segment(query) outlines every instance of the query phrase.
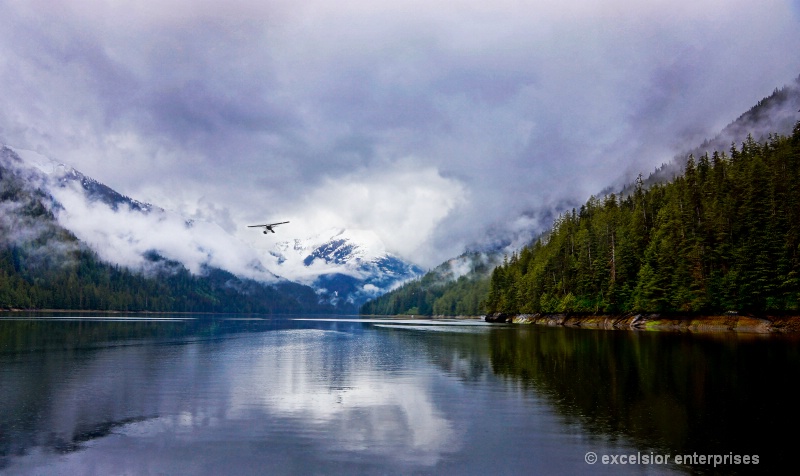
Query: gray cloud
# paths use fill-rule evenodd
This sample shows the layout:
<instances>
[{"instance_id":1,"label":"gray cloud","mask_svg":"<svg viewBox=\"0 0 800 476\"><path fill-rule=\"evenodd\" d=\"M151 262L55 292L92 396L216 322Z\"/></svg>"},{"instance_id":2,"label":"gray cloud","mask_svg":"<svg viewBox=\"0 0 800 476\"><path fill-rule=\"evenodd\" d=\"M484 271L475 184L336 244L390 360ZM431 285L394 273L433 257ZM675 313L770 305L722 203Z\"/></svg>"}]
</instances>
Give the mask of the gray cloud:
<instances>
[{"instance_id":1,"label":"gray cloud","mask_svg":"<svg viewBox=\"0 0 800 476\"><path fill-rule=\"evenodd\" d=\"M97 0L3 2L0 11L0 141L35 150L65 162L132 197L192 215L223 218L222 226L245 240L256 240L238 224L291 215L293 237L302 238L333 226L376 230L392 250L429 267L489 237L533 232L546 225L549 210L582 202L591 194L650 170L715 133L774 89L793 80L800 71L800 17L796 1L747 2L743 1L542 1L534 3L461 1L432 4L415 0L393 2L183 1L104 2Z\"/></svg>"}]
</instances>

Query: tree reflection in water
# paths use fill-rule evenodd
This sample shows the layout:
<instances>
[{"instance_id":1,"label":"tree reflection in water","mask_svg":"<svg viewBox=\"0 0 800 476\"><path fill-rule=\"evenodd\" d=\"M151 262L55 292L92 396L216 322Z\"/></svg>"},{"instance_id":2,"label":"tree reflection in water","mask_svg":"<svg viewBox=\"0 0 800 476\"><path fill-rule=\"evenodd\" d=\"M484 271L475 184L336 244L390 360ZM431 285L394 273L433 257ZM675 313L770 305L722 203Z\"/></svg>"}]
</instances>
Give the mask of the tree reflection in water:
<instances>
[{"instance_id":1,"label":"tree reflection in water","mask_svg":"<svg viewBox=\"0 0 800 476\"><path fill-rule=\"evenodd\" d=\"M400 472L435 468L484 474L503 462L509 472L524 468L585 470L584 452L632 448L668 454L759 454L759 470L782 467L794 453L792 434L800 419L792 409L799 396L794 381L800 368L797 340L778 336L607 331L515 325L449 327L433 323L386 323L351 320L318 321L211 319L199 318L155 321L26 320L0 323L0 470L14 464L48 465L62 454L70 464L117 464L121 457L143 469L183 469L173 451L192 452L201 461L260 471L292 464L311 472L332 472L331 458L341 474L354 469L394 468ZM724 472L746 472L746 468L726 466ZM214 467L200 465L196 472L212 473ZM714 472L709 466L679 469Z\"/></svg>"},{"instance_id":2,"label":"tree reflection in water","mask_svg":"<svg viewBox=\"0 0 800 476\"><path fill-rule=\"evenodd\" d=\"M761 467L784 464L795 452L794 439L781 436L794 433L800 420L795 409L800 393L795 381L800 372L800 349L795 338L746 334L690 334L593 330L520 326L515 332L500 328L490 334L490 356L493 371L549 397L554 406L566 416L578 419L590 432L631 438L639 445L671 454L761 454Z\"/></svg>"}]
</instances>

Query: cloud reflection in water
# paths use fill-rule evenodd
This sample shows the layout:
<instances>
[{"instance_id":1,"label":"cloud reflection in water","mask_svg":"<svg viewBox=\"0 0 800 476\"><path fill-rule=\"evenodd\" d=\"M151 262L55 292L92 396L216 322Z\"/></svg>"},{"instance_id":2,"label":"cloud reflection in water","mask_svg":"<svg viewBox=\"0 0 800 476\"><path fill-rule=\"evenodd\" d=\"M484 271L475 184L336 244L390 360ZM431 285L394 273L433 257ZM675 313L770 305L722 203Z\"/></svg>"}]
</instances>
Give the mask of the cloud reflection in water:
<instances>
[{"instance_id":1,"label":"cloud reflection in water","mask_svg":"<svg viewBox=\"0 0 800 476\"><path fill-rule=\"evenodd\" d=\"M387 457L412 460L425 465L435 464L441 453L457 449L456 434L450 423L434 405L430 396L434 375L424 368L418 371L387 368L392 359L379 344L363 335L355 335L319 330L298 330L263 336L272 342L276 337L282 342L265 344L254 358L247 372L230 370L231 417L241 417L251 412L254 404L258 402L265 413L277 417L301 419L318 433L328 435L330 449L345 451L363 451L382 454ZM349 341L342 346L342 339ZM236 359L230 359L234 367Z\"/></svg>"}]
</instances>

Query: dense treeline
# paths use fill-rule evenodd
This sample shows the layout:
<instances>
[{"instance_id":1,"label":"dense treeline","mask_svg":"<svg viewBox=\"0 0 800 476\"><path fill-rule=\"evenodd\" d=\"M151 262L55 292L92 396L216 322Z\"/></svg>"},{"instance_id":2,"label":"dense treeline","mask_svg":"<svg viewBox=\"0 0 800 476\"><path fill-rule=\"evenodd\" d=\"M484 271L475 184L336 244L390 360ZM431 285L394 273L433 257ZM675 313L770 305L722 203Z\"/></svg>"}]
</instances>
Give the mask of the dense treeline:
<instances>
[{"instance_id":1,"label":"dense treeline","mask_svg":"<svg viewBox=\"0 0 800 476\"><path fill-rule=\"evenodd\" d=\"M684 174L667 184L644 187L640 176L633 193L623 198L612 194L602 199L592 197L583 207L560 216L548 234L504 261L492 274L486 302L487 313L610 312L648 311L715 312L732 310L754 312L800 310L800 122L789 137L773 135L761 145L749 137L739 148L732 146L729 153L719 152L687 160Z\"/></svg>"},{"instance_id":2,"label":"dense treeline","mask_svg":"<svg viewBox=\"0 0 800 476\"><path fill-rule=\"evenodd\" d=\"M71 253L69 260L53 266L43 264L31 256L29 251L14 247L0 249L0 308L138 311L167 312L268 313L303 312L332 312L331 307L318 305L315 293L309 288L289 283L274 287L243 279L221 270L209 269L204 276L193 275L183 267L174 263L166 270L150 276L100 261L92 251L82 250Z\"/></svg>"},{"instance_id":3,"label":"dense treeline","mask_svg":"<svg viewBox=\"0 0 800 476\"><path fill-rule=\"evenodd\" d=\"M471 261L470 272L456 279L449 279L450 269L434 269L418 279L413 280L394 290L362 305L359 313L370 315L446 315L450 316L463 315L480 315L483 311L483 299L489 290L489 264L476 252L462 257Z\"/></svg>"}]
</instances>

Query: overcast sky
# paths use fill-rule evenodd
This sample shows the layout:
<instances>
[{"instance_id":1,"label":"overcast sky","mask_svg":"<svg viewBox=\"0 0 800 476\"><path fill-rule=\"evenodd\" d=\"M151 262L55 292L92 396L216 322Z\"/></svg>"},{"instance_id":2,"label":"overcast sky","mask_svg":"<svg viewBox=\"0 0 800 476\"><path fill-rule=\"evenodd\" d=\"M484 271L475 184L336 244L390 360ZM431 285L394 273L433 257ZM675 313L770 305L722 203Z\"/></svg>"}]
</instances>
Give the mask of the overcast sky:
<instances>
[{"instance_id":1,"label":"overcast sky","mask_svg":"<svg viewBox=\"0 0 800 476\"><path fill-rule=\"evenodd\" d=\"M680 0L428 1L220 0L0 0L0 143L37 151L66 163L129 196L198 218L209 218L247 242L270 248L279 235L265 236L244 226L265 221L292 221L278 229L283 238L304 238L332 226L376 231L391 250L422 266L433 266L479 242L523 230L528 234L540 227L539 210L581 203L612 183L644 173L713 135L759 100L800 75L800 1Z\"/></svg>"}]
</instances>

